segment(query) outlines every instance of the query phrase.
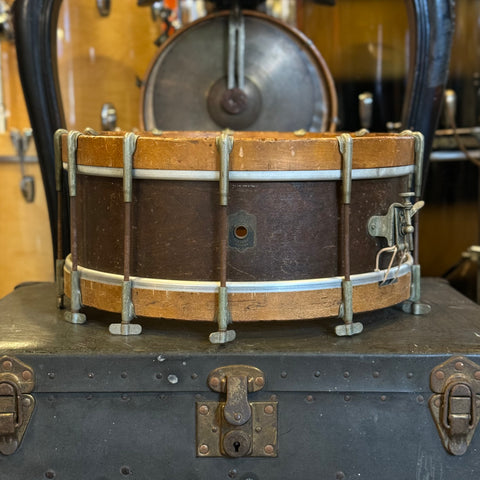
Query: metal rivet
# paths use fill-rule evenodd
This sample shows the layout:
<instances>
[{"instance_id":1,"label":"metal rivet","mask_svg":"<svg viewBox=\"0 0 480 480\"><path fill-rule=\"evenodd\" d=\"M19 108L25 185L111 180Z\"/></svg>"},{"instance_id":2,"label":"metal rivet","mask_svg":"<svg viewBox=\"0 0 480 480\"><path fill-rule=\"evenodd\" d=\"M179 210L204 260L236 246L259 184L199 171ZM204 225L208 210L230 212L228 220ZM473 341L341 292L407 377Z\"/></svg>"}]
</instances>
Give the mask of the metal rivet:
<instances>
[{"instance_id":1,"label":"metal rivet","mask_svg":"<svg viewBox=\"0 0 480 480\"><path fill-rule=\"evenodd\" d=\"M380 372L376 371L375 370L372 374L374 378L378 378L380 376Z\"/></svg>"},{"instance_id":2,"label":"metal rivet","mask_svg":"<svg viewBox=\"0 0 480 480\"><path fill-rule=\"evenodd\" d=\"M217 433L218 431L218 427L214 426L213 426L211 430L212 430L213 433Z\"/></svg>"},{"instance_id":3,"label":"metal rivet","mask_svg":"<svg viewBox=\"0 0 480 480\"><path fill-rule=\"evenodd\" d=\"M94 372L89 372L88 374L88 378L92 379L92 377L93 379L95 375Z\"/></svg>"},{"instance_id":4,"label":"metal rivet","mask_svg":"<svg viewBox=\"0 0 480 480\"><path fill-rule=\"evenodd\" d=\"M383 395L380 397L381 401L386 401L387 397L386 395Z\"/></svg>"},{"instance_id":5,"label":"metal rivet","mask_svg":"<svg viewBox=\"0 0 480 480\"><path fill-rule=\"evenodd\" d=\"M158 361L160 362L164 362L166 360L165 356L161 355L160 354L157 358Z\"/></svg>"},{"instance_id":6,"label":"metal rivet","mask_svg":"<svg viewBox=\"0 0 480 480\"><path fill-rule=\"evenodd\" d=\"M177 384L179 380L177 376L173 374L169 374L167 378L168 382L172 384Z\"/></svg>"},{"instance_id":7,"label":"metal rivet","mask_svg":"<svg viewBox=\"0 0 480 480\"><path fill-rule=\"evenodd\" d=\"M162 379L163 377L162 373L156 373L155 378L158 379Z\"/></svg>"},{"instance_id":8,"label":"metal rivet","mask_svg":"<svg viewBox=\"0 0 480 480\"><path fill-rule=\"evenodd\" d=\"M255 384L260 387L263 387L265 382L263 377L256 377L255 380Z\"/></svg>"},{"instance_id":9,"label":"metal rivet","mask_svg":"<svg viewBox=\"0 0 480 480\"><path fill-rule=\"evenodd\" d=\"M209 381L211 387L213 388L217 388L220 384L220 380L219 378L214 376L215 377L211 377L210 382Z\"/></svg>"},{"instance_id":10,"label":"metal rivet","mask_svg":"<svg viewBox=\"0 0 480 480\"><path fill-rule=\"evenodd\" d=\"M258 433L262 431L262 427L261 426L257 426L256 428L255 426L255 431Z\"/></svg>"},{"instance_id":11,"label":"metal rivet","mask_svg":"<svg viewBox=\"0 0 480 480\"><path fill-rule=\"evenodd\" d=\"M54 379L56 375L54 372L49 372L48 375L49 379Z\"/></svg>"},{"instance_id":12,"label":"metal rivet","mask_svg":"<svg viewBox=\"0 0 480 480\"><path fill-rule=\"evenodd\" d=\"M124 379L128 377L128 373L124 371L125 372L122 372L120 376Z\"/></svg>"},{"instance_id":13,"label":"metal rivet","mask_svg":"<svg viewBox=\"0 0 480 480\"><path fill-rule=\"evenodd\" d=\"M208 453L209 451L209 447L207 446L209 445L203 444L199 446L199 450L198 450L200 454L204 455Z\"/></svg>"},{"instance_id":14,"label":"metal rivet","mask_svg":"<svg viewBox=\"0 0 480 480\"><path fill-rule=\"evenodd\" d=\"M455 369L458 370L462 370L464 367L464 363L460 361L459 361L455 363Z\"/></svg>"},{"instance_id":15,"label":"metal rivet","mask_svg":"<svg viewBox=\"0 0 480 480\"><path fill-rule=\"evenodd\" d=\"M269 415L273 414L274 410L274 407L271 405L266 405L264 409L264 413Z\"/></svg>"},{"instance_id":16,"label":"metal rivet","mask_svg":"<svg viewBox=\"0 0 480 480\"><path fill-rule=\"evenodd\" d=\"M335 479L338 480L344 480L345 478L345 474L341 471L337 472L336 471Z\"/></svg>"},{"instance_id":17,"label":"metal rivet","mask_svg":"<svg viewBox=\"0 0 480 480\"><path fill-rule=\"evenodd\" d=\"M54 479L56 477L56 473L52 470L47 470L45 473L45 478L50 479Z\"/></svg>"},{"instance_id":18,"label":"metal rivet","mask_svg":"<svg viewBox=\"0 0 480 480\"><path fill-rule=\"evenodd\" d=\"M22 372L22 376L24 380L29 381L32 379L32 373L30 371L26 370Z\"/></svg>"},{"instance_id":19,"label":"metal rivet","mask_svg":"<svg viewBox=\"0 0 480 480\"><path fill-rule=\"evenodd\" d=\"M413 378L413 372L408 372L407 374L407 378Z\"/></svg>"},{"instance_id":20,"label":"metal rivet","mask_svg":"<svg viewBox=\"0 0 480 480\"><path fill-rule=\"evenodd\" d=\"M202 415L207 415L209 411L209 407L206 405L201 405L199 408L199 413Z\"/></svg>"},{"instance_id":21,"label":"metal rivet","mask_svg":"<svg viewBox=\"0 0 480 480\"><path fill-rule=\"evenodd\" d=\"M424 401L424 397L422 395L418 395L420 396L417 396L416 401L419 403L423 403Z\"/></svg>"},{"instance_id":22,"label":"metal rivet","mask_svg":"<svg viewBox=\"0 0 480 480\"><path fill-rule=\"evenodd\" d=\"M198 374L194 373L191 375L191 378L192 380L196 380L198 378Z\"/></svg>"},{"instance_id":23,"label":"metal rivet","mask_svg":"<svg viewBox=\"0 0 480 480\"><path fill-rule=\"evenodd\" d=\"M235 478L237 474L238 473L236 469L233 469L228 472L228 476L231 478Z\"/></svg>"},{"instance_id":24,"label":"metal rivet","mask_svg":"<svg viewBox=\"0 0 480 480\"><path fill-rule=\"evenodd\" d=\"M129 398L128 394L122 394L121 397L121 399L125 401L128 400L129 400Z\"/></svg>"},{"instance_id":25,"label":"metal rivet","mask_svg":"<svg viewBox=\"0 0 480 480\"><path fill-rule=\"evenodd\" d=\"M277 395L271 395L270 400L270 401L274 402L278 400L278 399Z\"/></svg>"},{"instance_id":26,"label":"metal rivet","mask_svg":"<svg viewBox=\"0 0 480 480\"><path fill-rule=\"evenodd\" d=\"M131 467L126 466L122 466L120 470L121 474L126 476L131 474L132 472L130 468Z\"/></svg>"},{"instance_id":27,"label":"metal rivet","mask_svg":"<svg viewBox=\"0 0 480 480\"><path fill-rule=\"evenodd\" d=\"M274 446L270 444L269 444L264 447L264 452L268 455L270 455L274 453Z\"/></svg>"},{"instance_id":28,"label":"metal rivet","mask_svg":"<svg viewBox=\"0 0 480 480\"><path fill-rule=\"evenodd\" d=\"M441 401L438 397L437 399L435 399L434 403L436 407L440 407L441 403Z\"/></svg>"},{"instance_id":29,"label":"metal rivet","mask_svg":"<svg viewBox=\"0 0 480 480\"><path fill-rule=\"evenodd\" d=\"M286 371L282 371L280 375L282 379L283 378L286 378L288 374L287 373Z\"/></svg>"},{"instance_id":30,"label":"metal rivet","mask_svg":"<svg viewBox=\"0 0 480 480\"><path fill-rule=\"evenodd\" d=\"M306 401L309 403L313 402L314 399L312 395L307 395L306 397Z\"/></svg>"},{"instance_id":31,"label":"metal rivet","mask_svg":"<svg viewBox=\"0 0 480 480\"><path fill-rule=\"evenodd\" d=\"M477 380L480 380L480 371L476 371L474 374L474 378Z\"/></svg>"},{"instance_id":32,"label":"metal rivet","mask_svg":"<svg viewBox=\"0 0 480 480\"><path fill-rule=\"evenodd\" d=\"M92 394L88 394L87 396L86 394L86 400L91 400L93 398Z\"/></svg>"},{"instance_id":33,"label":"metal rivet","mask_svg":"<svg viewBox=\"0 0 480 480\"><path fill-rule=\"evenodd\" d=\"M350 373L349 371L345 371L343 375L345 377L343 378L348 378L350 377Z\"/></svg>"},{"instance_id":34,"label":"metal rivet","mask_svg":"<svg viewBox=\"0 0 480 480\"><path fill-rule=\"evenodd\" d=\"M349 395L345 395L344 398L345 401L348 402L351 400L351 396Z\"/></svg>"},{"instance_id":35,"label":"metal rivet","mask_svg":"<svg viewBox=\"0 0 480 480\"><path fill-rule=\"evenodd\" d=\"M11 370L13 367L13 365L11 361L7 360L2 363L2 366L4 370Z\"/></svg>"},{"instance_id":36,"label":"metal rivet","mask_svg":"<svg viewBox=\"0 0 480 480\"><path fill-rule=\"evenodd\" d=\"M316 371L314 374L314 376L318 378L319 377L321 376L321 372L320 371Z\"/></svg>"},{"instance_id":37,"label":"metal rivet","mask_svg":"<svg viewBox=\"0 0 480 480\"><path fill-rule=\"evenodd\" d=\"M27 397L25 398L24 398L22 402L24 406L29 407L31 404L31 399Z\"/></svg>"},{"instance_id":38,"label":"metal rivet","mask_svg":"<svg viewBox=\"0 0 480 480\"><path fill-rule=\"evenodd\" d=\"M234 419L238 421L241 420L242 416L240 413L234 413Z\"/></svg>"},{"instance_id":39,"label":"metal rivet","mask_svg":"<svg viewBox=\"0 0 480 480\"><path fill-rule=\"evenodd\" d=\"M441 370L439 370L435 372L435 377L440 380L444 379L445 377L445 373Z\"/></svg>"}]
</instances>

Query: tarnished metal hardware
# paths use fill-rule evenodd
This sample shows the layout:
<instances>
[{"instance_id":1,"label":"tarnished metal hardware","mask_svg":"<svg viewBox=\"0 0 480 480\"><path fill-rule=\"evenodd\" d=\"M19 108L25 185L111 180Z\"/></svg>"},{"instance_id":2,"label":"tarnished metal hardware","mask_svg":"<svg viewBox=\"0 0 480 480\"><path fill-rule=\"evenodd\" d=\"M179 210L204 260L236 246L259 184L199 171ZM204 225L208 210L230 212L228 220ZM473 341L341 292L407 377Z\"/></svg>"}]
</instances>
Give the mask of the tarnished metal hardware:
<instances>
[{"instance_id":1,"label":"tarnished metal hardware","mask_svg":"<svg viewBox=\"0 0 480 480\"><path fill-rule=\"evenodd\" d=\"M67 138L68 172L68 179L70 203L71 239L72 270L71 275L71 309L65 313L64 317L67 322L77 324L82 324L86 322L86 316L79 311L82 305L81 299L80 278L80 274L78 270L77 257L77 251L78 247L77 240L76 217L77 174L77 159L76 159L78 144L78 139L82 133L78 131L69 131Z\"/></svg>"},{"instance_id":2,"label":"tarnished metal hardware","mask_svg":"<svg viewBox=\"0 0 480 480\"><path fill-rule=\"evenodd\" d=\"M220 286L218 292L218 307L215 321L216 320L218 324L218 331L213 332L209 335L209 339L212 344L224 344L235 340L236 336L236 332L233 330L227 330L228 324L232 323L232 320L228 304L228 292L226 286Z\"/></svg>"},{"instance_id":3,"label":"tarnished metal hardware","mask_svg":"<svg viewBox=\"0 0 480 480\"><path fill-rule=\"evenodd\" d=\"M232 341L236 338L236 331L227 329L228 324L232 323L232 320L228 304L228 293L226 284L227 278L227 257L228 235L228 220L227 211L229 187L230 154L233 148L234 139L229 130L225 130L216 139L216 145L220 155L219 190L220 190L219 199L219 236L220 246L219 253L220 275L220 284L218 292L218 305L216 315L216 320L218 324L218 331L211 333L209 337L210 342L214 344L223 344Z\"/></svg>"},{"instance_id":4,"label":"tarnished metal hardware","mask_svg":"<svg viewBox=\"0 0 480 480\"><path fill-rule=\"evenodd\" d=\"M228 82L227 84L228 90L238 89L243 91L245 87L245 30L244 19L238 6L238 4L236 4L229 18L228 25L228 37L229 41L228 48Z\"/></svg>"},{"instance_id":5,"label":"tarnished metal hardware","mask_svg":"<svg viewBox=\"0 0 480 480\"><path fill-rule=\"evenodd\" d=\"M17 129L13 128L10 132L10 137L19 159L21 175L20 189L23 197L27 203L33 203L35 196L35 181L33 176L26 175L25 168L25 156L32 138L32 128L26 128L21 132Z\"/></svg>"},{"instance_id":6,"label":"tarnished metal hardware","mask_svg":"<svg viewBox=\"0 0 480 480\"><path fill-rule=\"evenodd\" d=\"M57 308L62 309L64 308L64 269L65 261L62 259L56 259L55 264L55 279L57 299Z\"/></svg>"},{"instance_id":7,"label":"tarnished metal hardware","mask_svg":"<svg viewBox=\"0 0 480 480\"><path fill-rule=\"evenodd\" d=\"M463 356L451 358L432 370L430 378L431 389L434 393L429 401L430 409L445 449L453 455L462 455L467 451L478 424L480 411L480 366Z\"/></svg>"},{"instance_id":8,"label":"tarnished metal hardware","mask_svg":"<svg viewBox=\"0 0 480 480\"><path fill-rule=\"evenodd\" d=\"M111 0L97 0L97 8L100 15L100 16L104 17L108 17L110 13L111 7Z\"/></svg>"},{"instance_id":9,"label":"tarnished metal hardware","mask_svg":"<svg viewBox=\"0 0 480 480\"><path fill-rule=\"evenodd\" d=\"M264 402L249 402L248 394L261 390L265 383L265 377L262 371L254 367L243 365L233 365L218 368L211 372L208 378L208 385L213 391L226 394L226 402L202 401L196 402L197 422L197 456L204 457L216 457L220 456L237 457L249 456L260 457L273 457L277 456L278 443L277 438L277 414L278 402L274 401Z\"/></svg>"},{"instance_id":10,"label":"tarnished metal hardware","mask_svg":"<svg viewBox=\"0 0 480 480\"><path fill-rule=\"evenodd\" d=\"M256 243L256 231L257 221L256 216L242 210L230 215L228 219L229 226L228 241L229 247L242 251L249 248L255 247Z\"/></svg>"},{"instance_id":11,"label":"tarnished metal hardware","mask_svg":"<svg viewBox=\"0 0 480 480\"><path fill-rule=\"evenodd\" d=\"M228 206L229 181L230 155L233 148L234 141L233 137L229 131L225 130L216 139L216 145L220 155L220 206Z\"/></svg>"},{"instance_id":12,"label":"tarnished metal hardware","mask_svg":"<svg viewBox=\"0 0 480 480\"><path fill-rule=\"evenodd\" d=\"M64 129L57 129L54 135L54 148L55 170L55 182L57 197L57 248L55 266L55 275L57 299L57 308L62 309L64 308L64 277L63 273L65 261L63 257L62 238L62 213L63 201L62 196L63 174L62 147L62 136L69 133Z\"/></svg>"},{"instance_id":13,"label":"tarnished metal hardware","mask_svg":"<svg viewBox=\"0 0 480 480\"><path fill-rule=\"evenodd\" d=\"M114 131L117 126L117 111L115 107L112 103L104 103L102 106L100 115L101 119L101 124L102 130L107 131Z\"/></svg>"},{"instance_id":14,"label":"tarnished metal hardware","mask_svg":"<svg viewBox=\"0 0 480 480\"><path fill-rule=\"evenodd\" d=\"M335 327L335 331L338 336L351 336L362 332L364 326L359 322L353 323L353 288L351 280L350 255L350 209L352 182L353 140L350 134L345 133L337 137L337 141L342 158L342 191L343 205L342 203L343 239L344 248L343 252L344 276L342 280L342 302L339 307L339 318L343 319L343 324Z\"/></svg>"},{"instance_id":15,"label":"tarnished metal hardware","mask_svg":"<svg viewBox=\"0 0 480 480\"><path fill-rule=\"evenodd\" d=\"M339 317L344 320L344 324L338 325L335 328L335 332L337 336L352 336L361 333L363 330L363 324L360 322L353 322L353 290L352 281L342 281L342 293L343 301L340 306ZM349 318L345 318L347 314Z\"/></svg>"},{"instance_id":16,"label":"tarnished metal hardware","mask_svg":"<svg viewBox=\"0 0 480 480\"><path fill-rule=\"evenodd\" d=\"M68 169L69 197L76 197L76 187L77 165L76 158L78 143L78 139L82 133L78 131L69 131L67 139Z\"/></svg>"},{"instance_id":17,"label":"tarnished metal hardware","mask_svg":"<svg viewBox=\"0 0 480 480\"><path fill-rule=\"evenodd\" d=\"M389 247L396 245L400 251L406 250L411 252L414 248L413 239L413 235L414 229L412 221L412 217L424 206L424 201L419 201L414 204L411 203L410 198L414 195L413 191L400 194L404 199L403 203L396 202L391 204L385 216L372 216L368 222L368 232L373 237L382 237L386 239Z\"/></svg>"},{"instance_id":18,"label":"tarnished metal hardware","mask_svg":"<svg viewBox=\"0 0 480 480\"><path fill-rule=\"evenodd\" d=\"M32 368L15 358L8 356L2 356L0 359L0 453L4 455L11 455L17 450L21 442L33 412L35 404L35 399L29 393L34 389L34 373Z\"/></svg>"},{"instance_id":19,"label":"tarnished metal hardware","mask_svg":"<svg viewBox=\"0 0 480 480\"><path fill-rule=\"evenodd\" d=\"M422 191L423 173L424 151L424 135L420 132L414 132L407 130L400 133L400 135L410 135L414 137L415 141L414 145L415 153L415 176L414 183L415 197L417 201L421 196Z\"/></svg>"},{"instance_id":20,"label":"tarnished metal hardware","mask_svg":"<svg viewBox=\"0 0 480 480\"><path fill-rule=\"evenodd\" d=\"M414 264L411 268L411 276L412 274L410 298L402 304L402 310L406 313L417 315L423 315L429 313L431 310L431 306L427 304L420 301L421 295L421 268L419 264Z\"/></svg>"},{"instance_id":21,"label":"tarnished metal hardware","mask_svg":"<svg viewBox=\"0 0 480 480\"><path fill-rule=\"evenodd\" d=\"M77 324L82 324L86 322L86 315L78 311L82 308L80 281L80 272L77 270L72 270L71 275L71 292L70 296L71 300L71 307L70 311L66 311L64 315L65 320L70 323Z\"/></svg>"},{"instance_id":22,"label":"tarnished metal hardware","mask_svg":"<svg viewBox=\"0 0 480 480\"><path fill-rule=\"evenodd\" d=\"M133 198L133 157L137 143L138 137L134 132L129 132L124 136L123 145L123 188L125 213L124 236L124 276L122 286L122 302L121 323L110 324L109 329L110 333L116 335L136 335L141 334L142 328L140 324L132 324L131 321L136 317L134 306L132 299L132 282L130 279L131 231L132 227L131 220L131 206Z\"/></svg>"},{"instance_id":23,"label":"tarnished metal hardware","mask_svg":"<svg viewBox=\"0 0 480 480\"><path fill-rule=\"evenodd\" d=\"M359 94L358 98L359 104L359 112L360 124L362 129L370 129L372 124L373 108L373 96L371 92L364 92Z\"/></svg>"}]
</instances>

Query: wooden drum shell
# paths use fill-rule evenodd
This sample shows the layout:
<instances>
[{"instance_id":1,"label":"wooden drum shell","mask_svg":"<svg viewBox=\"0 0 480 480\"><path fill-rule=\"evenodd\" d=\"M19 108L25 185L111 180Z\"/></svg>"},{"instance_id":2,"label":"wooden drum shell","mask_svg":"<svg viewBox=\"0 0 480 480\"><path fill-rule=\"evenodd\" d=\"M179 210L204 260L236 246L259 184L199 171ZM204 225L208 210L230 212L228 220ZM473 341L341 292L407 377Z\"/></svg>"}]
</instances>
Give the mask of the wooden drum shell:
<instances>
[{"instance_id":1,"label":"wooden drum shell","mask_svg":"<svg viewBox=\"0 0 480 480\"><path fill-rule=\"evenodd\" d=\"M337 315L342 296L340 285L343 272L341 249L342 233L340 217L341 157L336 136L332 134L310 134L300 138L291 133L257 134L234 133L234 145L230 160L229 204L229 237L227 276L231 312L234 321L307 319ZM218 180L219 156L215 143L216 134L168 133L158 137L141 133L133 159L132 248L130 272L133 283L132 296L136 314L188 320L214 320L219 274ZM122 307L124 220L122 178L122 135L79 136L77 158L77 201L78 259L83 304L119 313ZM406 300L410 294L410 269L404 268L397 281L380 287L381 273L375 281L356 281L366 272L374 272L376 253L385 245L384 240L370 236L367 231L368 219L374 215L385 215L391 203L399 202L399 193L407 191L409 175L413 173L414 141L411 136L385 135L354 136L351 220L351 265L354 312L378 309ZM248 231L246 238L236 238L233 231L239 224ZM70 291L70 262L66 261L66 293ZM63 162L67 163L65 137ZM393 176L380 171L395 170Z\"/></svg>"}]
</instances>

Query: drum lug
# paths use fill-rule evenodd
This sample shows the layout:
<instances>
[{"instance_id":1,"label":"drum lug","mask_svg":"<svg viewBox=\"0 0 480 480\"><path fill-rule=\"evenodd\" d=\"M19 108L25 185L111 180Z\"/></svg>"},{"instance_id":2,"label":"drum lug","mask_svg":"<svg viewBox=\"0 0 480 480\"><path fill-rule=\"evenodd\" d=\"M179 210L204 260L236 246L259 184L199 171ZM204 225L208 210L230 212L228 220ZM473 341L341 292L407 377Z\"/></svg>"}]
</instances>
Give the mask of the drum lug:
<instances>
[{"instance_id":1,"label":"drum lug","mask_svg":"<svg viewBox=\"0 0 480 480\"><path fill-rule=\"evenodd\" d=\"M21 442L34 410L35 400L29 393L34 389L34 374L32 369L24 363L13 357L4 356L0 358L0 453L4 455L11 455L17 450Z\"/></svg>"},{"instance_id":2,"label":"drum lug","mask_svg":"<svg viewBox=\"0 0 480 480\"><path fill-rule=\"evenodd\" d=\"M431 388L434 393L429 402L430 409L445 449L453 455L463 455L469 446L479 421L480 407L480 366L464 357L453 357L432 370L430 378Z\"/></svg>"},{"instance_id":3,"label":"drum lug","mask_svg":"<svg viewBox=\"0 0 480 480\"><path fill-rule=\"evenodd\" d=\"M244 365L231 365L213 370L208 377L208 386L215 392L227 395L225 401L200 401L196 403L196 448L198 457L218 457L222 456L233 457L277 457L277 438L278 423L277 416L278 401L261 402L249 402L248 394L256 392L262 389L265 383L265 377L262 371L255 367Z\"/></svg>"}]
</instances>

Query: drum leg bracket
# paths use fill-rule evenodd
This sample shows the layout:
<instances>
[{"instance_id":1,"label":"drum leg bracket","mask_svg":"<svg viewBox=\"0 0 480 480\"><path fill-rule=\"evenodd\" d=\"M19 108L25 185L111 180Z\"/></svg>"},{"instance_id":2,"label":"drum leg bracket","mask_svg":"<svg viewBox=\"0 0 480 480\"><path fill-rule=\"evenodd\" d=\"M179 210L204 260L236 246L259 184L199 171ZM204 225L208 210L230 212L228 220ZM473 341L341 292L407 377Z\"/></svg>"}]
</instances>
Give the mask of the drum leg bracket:
<instances>
[{"instance_id":1,"label":"drum leg bracket","mask_svg":"<svg viewBox=\"0 0 480 480\"><path fill-rule=\"evenodd\" d=\"M353 289L351 281L344 280L342 284L343 301L339 310L339 318L341 318L345 321L343 325L337 325L335 328L335 332L337 336L352 336L361 333L363 330L363 324L360 322L353 322L353 301L352 297Z\"/></svg>"},{"instance_id":2,"label":"drum leg bracket","mask_svg":"<svg viewBox=\"0 0 480 480\"><path fill-rule=\"evenodd\" d=\"M428 314L431 310L431 306L427 304L420 301L421 293L421 276L420 265L412 265L412 273L411 294L410 298L402 304L402 310L406 313L417 315L421 315Z\"/></svg>"}]
</instances>

